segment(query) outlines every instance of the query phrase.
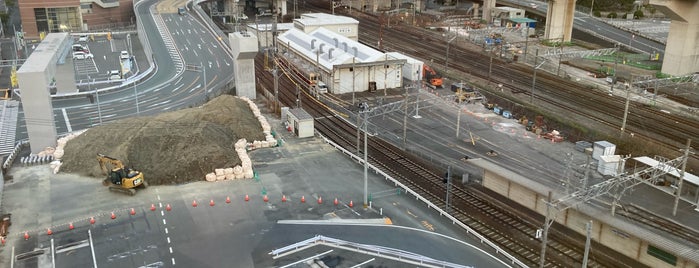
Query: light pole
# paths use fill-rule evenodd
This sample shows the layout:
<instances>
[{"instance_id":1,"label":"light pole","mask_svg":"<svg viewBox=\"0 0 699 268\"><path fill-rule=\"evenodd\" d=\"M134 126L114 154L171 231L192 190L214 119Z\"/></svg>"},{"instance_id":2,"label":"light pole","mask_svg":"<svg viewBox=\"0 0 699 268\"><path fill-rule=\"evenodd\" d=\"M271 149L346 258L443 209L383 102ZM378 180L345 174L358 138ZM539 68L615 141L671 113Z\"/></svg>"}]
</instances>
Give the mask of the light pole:
<instances>
[{"instance_id":1,"label":"light pole","mask_svg":"<svg viewBox=\"0 0 699 268\"><path fill-rule=\"evenodd\" d=\"M454 40L455 40L457 36L454 36L454 37L447 41L447 46L445 60L445 74L449 73L448 72L448 67L449 53L450 43Z\"/></svg>"},{"instance_id":2,"label":"light pole","mask_svg":"<svg viewBox=\"0 0 699 268\"><path fill-rule=\"evenodd\" d=\"M133 86L134 92L136 104L136 111L138 117L140 115L139 102L138 97L138 93L136 85L136 81L134 79Z\"/></svg>"},{"instance_id":3,"label":"light pole","mask_svg":"<svg viewBox=\"0 0 699 268\"><path fill-rule=\"evenodd\" d=\"M368 208L368 165L367 136L368 115L369 109L368 105L365 101L359 105L360 110L359 113L363 113L364 115L363 129L364 133L364 185L363 204L364 208Z\"/></svg>"},{"instance_id":4,"label":"light pole","mask_svg":"<svg viewBox=\"0 0 699 268\"><path fill-rule=\"evenodd\" d=\"M133 55L132 50L132 46L131 41L130 34L128 34L126 35L127 43L130 57L131 56Z\"/></svg>"},{"instance_id":5,"label":"light pole","mask_svg":"<svg viewBox=\"0 0 699 268\"><path fill-rule=\"evenodd\" d=\"M535 57L534 70L532 84L530 99L530 103L533 103L534 92L535 88L537 71L545 62L545 60L541 62L541 63L537 65L538 55L538 48L536 51Z\"/></svg>"},{"instance_id":6,"label":"light pole","mask_svg":"<svg viewBox=\"0 0 699 268\"><path fill-rule=\"evenodd\" d=\"M624 114L622 122L620 137L623 137L624 132L628 115L629 106L630 98L630 84L627 82L625 82L626 92L627 90ZM632 78L633 80L633 75Z\"/></svg>"},{"instance_id":7,"label":"light pole","mask_svg":"<svg viewBox=\"0 0 699 268\"><path fill-rule=\"evenodd\" d=\"M95 91L97 105L98 117L99 124L102 125L101 109L100 105L98 89L96 90ZM91 83L92 83L90 75L88 75L88 91L91 91Z\"/></svg>"}]
</instances>

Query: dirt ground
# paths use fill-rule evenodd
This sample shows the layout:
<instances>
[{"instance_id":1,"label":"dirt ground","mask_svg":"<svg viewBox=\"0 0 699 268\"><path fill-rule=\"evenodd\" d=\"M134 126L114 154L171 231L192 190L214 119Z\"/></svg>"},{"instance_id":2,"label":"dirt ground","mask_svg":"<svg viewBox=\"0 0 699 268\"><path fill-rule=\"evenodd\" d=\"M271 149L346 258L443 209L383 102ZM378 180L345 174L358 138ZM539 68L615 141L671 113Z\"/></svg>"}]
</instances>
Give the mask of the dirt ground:
<instances>
[{"instance_id":1,"label":"dirt ground","mask_svg":"<svg viewBox=\"0 0 699 268\"><path fill-rule=\"evenodd\" d=\"M204 180L205 174L213 172L215 168L232 167L241 163L234 149L234 143L243 137L249 141L265 139L259 121L255 118L246 101L229 95L224 95L214 99L203 106L165 113L154 116L143 116L111 122L102 126L94 127L67 143L61 172L72 172L104 179L95 155L99 153L121 160L126 166L143 172L146 180L152 185L175 184Z\"/></svg>"}]
</instances>

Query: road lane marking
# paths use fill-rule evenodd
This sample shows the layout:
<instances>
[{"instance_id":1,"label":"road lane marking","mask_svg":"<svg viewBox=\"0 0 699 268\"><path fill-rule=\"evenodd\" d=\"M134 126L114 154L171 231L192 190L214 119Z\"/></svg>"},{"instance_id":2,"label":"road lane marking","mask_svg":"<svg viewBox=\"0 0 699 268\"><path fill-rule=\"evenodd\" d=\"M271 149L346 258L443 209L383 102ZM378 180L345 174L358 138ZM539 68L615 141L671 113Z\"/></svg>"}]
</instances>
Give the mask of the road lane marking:
<instances>
[{"instance_id":1,"label":"road lane marking","mask_svg":"<svg viewBox=\"0 0 699 268\"><path fill-rule=\"evenodd\" d=\"M169 251L172 255L173 252L172 247L169 247Z\"/></svg>"},{"instance_id":2,"label":"road lane marking","mask_svg":"<svg viewBox=\"0 0 699 268\"><path fill-rule=\"evenodd\" d=\"M168 228L165 228L165 233L168 234Z\"/></svg>"},{"instance_id":3,"label":"road lane marking","mask_svg":"<svg viewBox=\"0 0 699 268\"><path fill-rule=\"evenodd\" d=\"M167 237L167 241L169 245L171 242L169 237Z\"/></svg>"},{"instance_id":4,"label":"road lane marking","mask_svg":"<svg viewBox=\"0 0 699 268\"><path fill-rule=\"evenodd\" d=\"M163 224L166 225L166 221L167 220L163 219Z\"/></svg>"},{"instance_id":5,"label":"road lane marking","mask_svg":"<svg viewBox=\"0 0 699 268\"><path fill-rule=\"evenodd\" d=\"M64 119L65 120L68 132L72 132L72 127L69 120L67 113L65 108L62 108L62 111Z\"/></svg>"},{"instance_id":6,"label":"road lane marking","mask_svg":"<svg viewBox=\"0 0 699 268\"><path fill-rule=\"evenodd\" d=\"M172 265L175 265L175 261L174 256L172 259L171 257L172 263Z\"/></svg>"},{"instance_id":7,"label":"road lane marking","mask_svg":"<svg viewBox=\"0 0 699 268\"><path fill-rule=\"evenodd\" d=\"M161 216L164 216L164 211L161 210Z\"/></svg>"}]
</instances>

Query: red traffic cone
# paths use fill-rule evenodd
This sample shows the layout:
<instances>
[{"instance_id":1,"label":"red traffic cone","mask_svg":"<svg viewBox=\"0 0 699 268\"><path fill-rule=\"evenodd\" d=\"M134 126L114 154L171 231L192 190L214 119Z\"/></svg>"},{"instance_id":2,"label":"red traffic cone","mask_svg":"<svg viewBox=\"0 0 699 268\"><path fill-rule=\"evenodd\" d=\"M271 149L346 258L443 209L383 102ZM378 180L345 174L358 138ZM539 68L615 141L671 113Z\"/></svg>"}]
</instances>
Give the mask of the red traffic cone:
<instances>
[{"instance_id":1,"label":"red traffic cone","mask_svg":"<svg viewBox=\"0 0 699 268\"><path fill-rule=\"evenodd\" d=\"M52 235L53 233L51 229L49 228L47 228L47 235Z\"/></svg>"},{"instance_id":2,"label":"red traffic cone","mask_svg":"<svg viewBox=\"0 0 699 268\"><path fill-rule=\"evenodd\" d=\"M157 210L156 209L155 205L153 204L151 204L150 210L153 211Z\"/></svg>"},{"instance_id":3,"label":"red traffic cone","mask_svg":"<svg viewBox=\"0 0 699 268\"><path fill-rule=\"evenodd\" d=\"M286 202L287 200L286 196L284 194L281 200L282 202Z\"/></svg>"},{"instance_id":4,"label":"red traffic cone","mask_svg":"<svg viewBox=\"0 0 699 268\"><path fill-rule=\"evenodd\" d=\"M249 201L249 195L246 194L244 199L246 202Z\"/></svg>"},{"instance_id":5,"label":"red traffic cone","mask_svg":"<svg viewBox=\"0 0 699 268\"><path fill-rule=\"evenodd\" d=\"M110 218L112 219L116 219L116 216L114 212L111 212L111 214Z\"/></svg>"},{"instance_id":6,"label":"red traffic cone","mask_svg":"<svg viewBox=\"0 0 699 268\"><path fill-rule=\"evenodd\" d=\"M339 203L337 198L335 198L333 202L333 204L337 206L338 204Z\"/></svg>"},{"instance_id":7,"label":"red traffic cone","mask_svg":"<svg viewBox=\"0 0 699 268\"><path fill-rule=\"evenodd\" d=\"M134 208L131 208L130 213L130 215L135 215L136 213Z\"/></svg>"},{"instance_id":8,"label":"red traffic cone","mask_svg":"<svg viewBox=\"0 0 699 268\"><path fill-rule=\"evenodd\" d=\"M322 198L320 195L318 199L317 198L317 203L320 204L322 204L323 200L322 202Z\"/></svg>"},{"instance_id":9,"label":"red traffic cone","mask_svg":"<svg viewBox=\"0 0 699 268\"><path fill-rule=\"evenodd\" d=\"M70 223L69 224L69 230L73 230L74 228L74 226L72 222Z\"/></svg>"},{"instance_id":10,"label":"red traffic cone","mask_svg":"<svg viewBox=\"0 0 699 268\"><path fill-rule=\"evenodd\" d=\"M95 221L94 217L91 217L89 221L91 225L92 224L95 224L96 221Z\"/></svg>"},{"instance_id":11,"label":"red traffic cone","mask_svg":"<svg viewBox=\"0 0 699 268\"><path fill-rule=\"evenodd\" d=\"M214 205L215 207L215 203L213 199L211 199L209 205L213 207Z\"/></svg>"},{"instance_id":12,"label":"red traffic cone","mask_svg":"<svg viewBox=\"0 0 699 268\"><path fill-rule=\"evenodd\" d=\"M192 205L192 207L197 207L198 205L196 201L197 200L193 200Z\"/></svg>"},{"instance_id":13,"label":"red traffic cone","mask_svg":"<svg viewBox=\"0 0 699 268\"><path fill-rule=\"evenodd\" d=\"M171 211L171 206L172 205L168 204L166 206L166 211Z\"/></svg>"},{"instance_id":14,"label":"red traffic cone","mask_svg":"<svg viewBox=\"0 0 699 268\"><path fill-rule=\"evenodd\" d=\"M352 208L353 207L353 203L352 199L349 203L349 207Z\"/></svg>"},{"instance_id":15,"label":"red traffic cone","mask_svg":"<svg viewBox=\"0 0 699 268\"><path fill-rule=\"evenodd\" d=\"M27 240L31 237L29 235L28 232L25 231L24 235L24 239Z\"/></svg>"},{"instance_id":16,"label":"red traffic cone","mask_svg":"<svg viewBox=\"0 0 699 268\"><path fill-rule=\"evenodd\" d=\"M268 202L269 200L268 196L266 194L263 198L264 203L265 202Z\"/></svg>"},{"instance_id":17,"label":"red traffic cone","mask_svg":"<svg viewBox=\"0 0 699 268\"><path fill-rule=\"evenodd\" d=\"M302 196L301 201L303 203L305 203L306 202L305 197L306 196Z\"/></svg>"},{"instance_id":18,"label":"red traffic cone","mask_svg":"<svg viewBox=\"0 0 699 268\"><path fill-rule=\"evenodd\" d=\"M228 196L227 195L225 202L227 203L231 203L230 197Z\"/></svg>"}]
</instances>

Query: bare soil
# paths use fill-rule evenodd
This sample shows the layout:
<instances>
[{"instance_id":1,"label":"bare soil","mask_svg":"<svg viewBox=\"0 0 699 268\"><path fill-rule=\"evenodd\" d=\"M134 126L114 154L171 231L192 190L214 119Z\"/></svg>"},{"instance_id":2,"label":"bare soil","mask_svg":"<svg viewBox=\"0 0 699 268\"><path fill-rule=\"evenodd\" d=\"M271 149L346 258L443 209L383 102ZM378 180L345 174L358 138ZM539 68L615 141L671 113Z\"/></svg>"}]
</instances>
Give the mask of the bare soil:
<instances>
[{"instance_id":1,"label":"bare soil","mask_svg":"<svg viewBox=\"0 0 699 268\"><path fill-rule=\"evenodd\" d=\"M100 153L121 160L126 166L142 171L147 182L154 185L175 184L204 180L205 174L212 172L217 168L232 167L241 163L234 149L234 143L243 137L249 141L265 139L259 122L254 116L247 102L229 95L223 95L202 106L151 116L144 116L120 120L92 128L67 143L61 170L101 178L105 178L96 159L96 154Z\"/></svg>"}]
</instances>

